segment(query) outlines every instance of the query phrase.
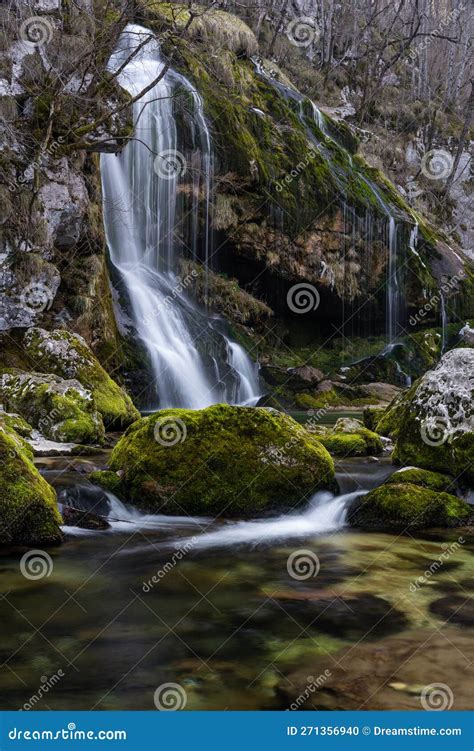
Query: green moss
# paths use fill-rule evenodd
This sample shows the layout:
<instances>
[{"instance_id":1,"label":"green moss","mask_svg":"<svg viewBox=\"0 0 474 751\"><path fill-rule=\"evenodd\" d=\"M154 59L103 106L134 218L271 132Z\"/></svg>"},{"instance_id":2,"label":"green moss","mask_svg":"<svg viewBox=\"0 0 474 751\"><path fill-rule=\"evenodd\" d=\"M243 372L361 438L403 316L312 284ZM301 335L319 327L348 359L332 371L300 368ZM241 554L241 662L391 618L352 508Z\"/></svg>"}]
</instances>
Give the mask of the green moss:
<instances>
[{"instance_id":1,"label":"green moss","mask_svg":"<svg viewBox=\"0 0 474 751\"><path fill-rule=\"evenodd\" d=\"M355 456L376 455L381 454L383 450L383 446L379 436L375 433L362 427L358 432L350 433L335 431L329 431L322 435L318 435L317 438L331 454L342 457L347 456Z\"/></svg>"},{"instance_id":2,"label":"green moss","mask_svg":"<svg viewBox=\"0 0 474 751\"><path fill-rule=\"evenodd\" d=\"M117 493L120 492L121 482L120 476L111 471L101 471L100 470L91 472L88 476L88 480L93 484L97 484L113 493Z\"/></svg>"},{"instance_id":3,"label":"green moss","mask_svg":"<svg viewBox=\"0 0 474 751\"><path fill-rule=\"evenodd\" d=\"M427 488L408 483L387 483L372 491L358 500L349 513L349 520L351 525L367 529L410 530L439 526L455 526L465 523L470 515L470 508L467 503L453 495L443 492L437 492Z\"/></svg>"},{"instance_id":4,"label":"green moss","mask_svg":"<svg viewBox=\"0 0 474 751\"><path fill-rule=\"evenodd\" d=\"M82 337L61 329L48 332L37 328L28 330L24 340L25 350L38 363L41 368L65 378L74 378L92 392L96 408L103 418L106 428L119 429L129 425L140 416L126 392L107 374Z\"/></svg>"},{"instance_id":5,"label":"green moss","mask_svg":"<svg viewBox=\"0 0 474 751\"><path fill-rule=\"evenodd\" d=\"M454 481L451 477L438 473L414 467L399 470L392 474L385 482L385 484L401 484L408 483L419 486L425 487L431 490L441 492L452 492L454 487Z\"/></svg>"},{"instance_id":6,"label":"green moss","mask_svg":"<svg viewBox=\"0 0 474 751\"><path fill-rule=\"evenodd\" d=\"M370 430L377 432L376 427L381 420L386 410L386 407L380 407L368 406L363 411L363 419L365 427Z\"/></svg>"},{"instance_id":7,"label":"green moss","mask_svg":"<svg viewBox=\"0 0 474 751\"><path fill-rule=\"evenodd\" d=\"M357 434L330 433L330 434L318 436L318 439L327 450L332 454L336 456L362 456L367 454L367 448L363 437Z\"/></svg>"},{"instance_id":8,"label":"green moss","mask_svg":"<svg viewBox=\"0 0 474 751\"><path fill-rule=\"evenodd\" d=\"M294 400L296 406L305 409L318 409L326 407L342 406L346 403L343 398L337 394L336 390L332 389L327 391L315 392L310 393L306 392L302 392L295 395Z\"/></svg>"},{"instance_id":9,"label":"green moss","mask_svg":"<svg viewBox=\"0 0 474 751\"><path fill-rule=\"evenodd\" d=\"M8 414L4 412L0 412L0 426L10 431L13 431L23 438L30 438L33 429L31 425L18 414Z\"/></svg>"},{"instance_id":10,"label":"green moss","mask_svg":"<svg viewBox=\"0 0 474 751\"><path fill-rule=\"evenodd\" d=\"M7 410L18 412L46 437L52 440L65 442L92 443L102 442L104 435L104 429L100 415L96 412L90 394L82 390L81 384L75 381L68 381L43 374L17 372L13 371L3 375L0 387L0 394Z\"/></svg>"},{"instance_id":11,"label":"green moss","mask_svg":"<svg viewBox=\"0 0 474 751\"><path fill-rule=\"evenodd\" d=\"M60 525L62 520L57 507L55 491L41 476L33 464L31 454L24 450L20 440L12 433L0 428L0 484L1 488L0 499L0 544L44 545L57 543L61 541Z\"/></svg>"},{"instance_id":12,"label":"green moss","mask_svg":"<svg viewBox=\"0 0 474 751\"><path fill-rule=\"evenodd\" d=\"M170 513L199 513L253 516L267 510L292 507L305 502L316 489L334 487L334 467L331 457L316 439L287 415L268 409L215 405L206 409L196 411L180 409L164 410L134 423L126 432L112 452L110 467L112 471L122 470L120 495L145 508ZM96 480L110 482L110 475L94 475Z\"/></svg>"}]
</instances>

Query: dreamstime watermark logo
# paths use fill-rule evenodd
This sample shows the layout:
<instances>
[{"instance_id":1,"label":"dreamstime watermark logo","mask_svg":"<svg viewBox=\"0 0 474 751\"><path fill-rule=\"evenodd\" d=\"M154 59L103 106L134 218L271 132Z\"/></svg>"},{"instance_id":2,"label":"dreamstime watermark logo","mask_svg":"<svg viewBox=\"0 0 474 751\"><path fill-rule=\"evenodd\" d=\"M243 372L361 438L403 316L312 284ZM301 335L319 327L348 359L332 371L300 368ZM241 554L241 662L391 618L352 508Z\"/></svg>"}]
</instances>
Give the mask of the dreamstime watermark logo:
<instances>
[{"instance_id":1,"label":"dreamstime watermark logo","mask_svg":"<svg viewBox=\"0 0 474 751\"><path fill-rule=\"evenodd\" d=\"M300 314L304 314L317 309L320 303L320 296L318 290L312 285L308 283L299 283L292 286L287 293L287 305L292 312Z\"/></svg>"},{"instance_id":2,"label":"dreamstime watermark logo","mask_svg":"<svg viewBox=\"0 0 474 751\"><path fill-rule=\"evenodd\" d=\"M156 307L153 312L142 318L144 325L150 325L161 314L164 309L169 309L174 301L181 295L184 290L191 285L192 281L198 277L198 272L194 268L189 275L188 273L184 278L177 278L176 283L172 289L170 294L163 298Z\"/></svg>"},{"instance_id":3,"label":"dreamstime watermark logo","mask_svg":"<svg viewBox=\"0 0 474 751\"><path fill-rule=\"evenodd\" d=\"M421 161L421 171L429 180L442 180L448 178L452 171L454 164L454 160L451 154L445 150L439 149L441 150L431 150L424 155Z\"/></svg>"},{"instance_id":4,"label":"dreamstime watermark logo","mask_svg":"<svg viewBox=\"0 0 474 751\"><path fill-rule=\"evenodd\" d=\"M162 580L166 574L174 568L185 556L192 549L196 542L197 538L194 536L184 545L174 552L170 560L165 563L162 568L147 581L142 583L142 591L146 593L150 592L152 588Z\"/></svg>"},{"instance_id":5,"label":"dreamstime watermark logo","mask_svg":"<svg viewBox=\"0 0 474 751\"><path fill-rule=\"evenodd\" d=\"M280 193L283 191L285 186L291 185L294 179L300 176L308 166L312 160L316 158L318 154L317 150L313 148L309 148L305 159L299 162L290 172L286 174L284 178L276 183L276 190Z\"/></svg>"},{"instance_id":6,"label":"dreamstime watermark logo","mask_svg":"<svg viewBox=\"0 0 474 751\"><path fill-rule=\"evenodd\" d=\"M292 20L287 24L286 31L286 35L290 42L295 46L304 48L309 46L320 38L320 30L314 18L305 16L301 16Z\"/></svg>"},{"instance_id":7,"label":"dreamstime watermark logo","mask_svg":"<svg viewBox=\"0 0 474 751\"><path fill-rule=\"evenodd\" d=\"M444 444L447 440L449 436L449 424L446 418L439 416L427 416L421 423L420 432L423 442L427 445L434 447L438 447Z\"/></svg>"},{"instance_id":8,"label":"dreamstime watermark logo","mask_svg":"<svg viewBox=\"0 0 474 751\"><path fill-rule=\"evenodd\" d=\"M54 298L54 293L48 286L40 282L33 282L27 285L20 296L20 301L24 308L30 312L35 313L43 312L51 308Z\"/></svg>"},{"instance_id":9,"label":"dreamstime watermark logo","mask_svg":"<svg viewBox=\"0 0 474 751\"><path fill-rule=\"evenodd\" d=\"M306 688L289 707L288 709L294 711L299 709L301 705L305 703L313 693L320 688L332 675L331 670L327 669L316 678L313 676L307 676L308 684Z\"/></svg>"},{"instance_id":10,"label":"dreamstime watermark logo","mask_svg":"<svg viewBox=\"0 0 474 751\"><path fill-rule=\"evenodd\" d=\"M61 668L56 673L49 677L44 675L41 678L41 684L36 693L32 695L22 707L20 711L28 711L34 708L37 703L53 688L57 685L57 683L66 675Z\"/></svg>"},{"instance_id":11,"label":"dreamstime watermark logo","mask_svg":"<svg viewBox=\"0 0 474 751\"><path fill-rule=\"evenodd\" d=\"M185 708L187 701L187 695L185 690L180 684L169 682L160 685L154 692L154 702L157 709L161 711L177 711Z\"/></svg>"},{"instance_id":12,"label":"dreamstime watermark logo","mask_svg":"<svg viewBox=\"0 0 474 751\"><path fill-rule=\"evenodd\" d=\"M441 683L434 683L426 686L422 689L420 700L423 708L428 711L443 711L451 709L454 701L454 696L452 690L447 684Z\"/></svg>"},{"instance_id":13,"label":"dreamstime watermark logo","mask_svg":"<svg viewBox=\"0 0 474 751\"><path fill-rule=\"evenodd\" d=\"M451 25L461 14L466 8L466 4L462 3L458 7L449 12L445 17L432 32L424 37L417 45L417 46L410 49L409 56L414 62L420 55L430 44L433 39L438 39L442 31Z\"/></svg>"},{"instance_id":14,"label":"dreamstime watermark logo","mask_svg":"<svg viewBox=\"0 0 474 751\"><path fill-rule=\"evenodd\" d=\"M301 581L316 577L318 575L320 568L320 562L318 557L313 551L306 549L299 549L290 554L287 560L287 569L288 573L293 579Z\"/></svg>"},{"instance_id":15,"label":"dreamstime watermark logo","mask_svg":"<svg viewBox=\"0 0 474 751\"><path fill-rule=\"evenodd\" d=\"M450 278L448 282L441 284L437 293L433 295L425 305L421 308L420 308L416 314L410 316L409 323L412 327L420 323L432 309L437 307L443 299L443 295L450 292L463 280L464 276L460 274L457 274Z\"/></svg>"},{"instance_id":16,"label":"dreamstime watermark logo","mask_svg":"<svg viewBox=\"0 0 474 751\"><path fill-rule=\"evenodd\" d=\"M157 420L154 427L154 439L161 445L167 447L171 447L179 443L183 443L187 436L187 427L182 419L173 417L164 417Z\"/></svg>"},{"instance_id":17,"label":"dreamstime watermark logo","mask_svg":"<svg viewBox=\"0 0 474 751\"><path fill-rule=\"evenodd\" d=\"M33 16L26 19L21 25L19 31L19 36L21 40L29 46L36 48L49 43L53 37L54 28L49 20L42 16Z\"/></svg>"},{"instance_id":18,"label":"dreamstime watermark logo","mask_svg":"<svg viewBox=\"0 0 474 751\"><path fill-rule=\"evenodd\" d=\"M153 165L155 173L161 178L167 180L171 180L179 177L185 174L187 166L186 160L183 154L176 150L163 150L155 157Z\"/></svg>"},{"instance_id":19,"label":"dreamstime watermark logo","mask_svg":"<svg viewBox=\"0 0 474 751\"><path fill-rule=\"evenodd\" d=\"M449 544L445 543L442 545L443 551L436 560L434 560L421 576L417 577L414 582L411 582L409 588L411 592L415 592L433 576L444 564L465 542L464 537L460 537L453 543Z\"/></svg>"},{"instance_id":20,"label":"dreamstime watermark logo","mask_svg":"<svg viewBox=\"0 0 474 751\"><path fill-rule=\"evenodd\" d=\"M53 560L47 552L40 550L31 550L23 555L20 562L20 571L25 578L34 581L50 577L53 570Z\"/></svg>"}]
</instances>

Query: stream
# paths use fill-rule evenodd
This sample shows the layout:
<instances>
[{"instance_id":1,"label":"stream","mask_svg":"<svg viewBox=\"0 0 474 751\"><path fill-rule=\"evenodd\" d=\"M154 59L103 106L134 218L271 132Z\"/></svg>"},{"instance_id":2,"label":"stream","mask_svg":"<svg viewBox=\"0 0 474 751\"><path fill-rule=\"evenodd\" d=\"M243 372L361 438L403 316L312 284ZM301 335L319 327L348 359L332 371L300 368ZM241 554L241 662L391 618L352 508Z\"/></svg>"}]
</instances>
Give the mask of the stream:
<instances>
[{"instance_id":1,"label":"stream","mask_svg":"<svg viewBox=\"0 0 474 751\"><path fill-rule=\"evenodd\" d=\"M145 515L89 484L84 470L107 464L107 451L98 456L45 458L37 460L43 474L56 488L60 502L73 502L110 518L111 528L101 532L68 528L65 544L47 551L52 563L47 575L32 581L21 574L20 563L24 550L6 549L0 557L2 592L0 607L2 627L0 685L4 708L19 709L42 687L46 686L38 709L154 709L155 689L165 683L177 684L186 695L186 709L285 709L300 689L295 675L335 670L345 649L354 650L348 673L361 661L367 666L379 665L381 649L388 655L402 646L423 652L433 641L437 675L431 676L452 686L464 680L459 654L467 656L472 613L455 605L470 596L474 585L473 540L457 530L428 531L417 537L358 532L344 526L345 514L350 499L381 483L394 469L387 460L347 459L336 464L341 495L316 493L308 507L270 518L247 521ZM384 708L419 707L416 685L427 681L431 675L419 675L403 690L388 688L376 695L376 685L359 689L369 709L381 703ZM338 689L324 697L330 708L351 708L345 680ZM444 551L447 560L420 585L419 579ZM308 557L318 565L307 575ZM423 670L430 670L430 660L423 660ZM376 681L376 671L369 670L371 680Z\"/></svg>"}]
</instances>

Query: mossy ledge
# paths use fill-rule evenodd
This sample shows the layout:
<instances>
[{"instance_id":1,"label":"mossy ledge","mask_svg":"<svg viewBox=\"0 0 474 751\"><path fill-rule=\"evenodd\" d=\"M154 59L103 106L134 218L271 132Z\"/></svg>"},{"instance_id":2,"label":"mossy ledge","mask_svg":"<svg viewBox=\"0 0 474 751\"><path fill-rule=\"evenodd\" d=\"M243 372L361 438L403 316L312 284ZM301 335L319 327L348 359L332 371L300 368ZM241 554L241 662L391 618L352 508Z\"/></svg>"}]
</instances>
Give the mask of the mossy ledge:
<instances>
[{"instance_id":1,"label":"mossy ledge","mask_svg":"<svg viewBox=\"0 0 474 751\"><path fill-rule=\"evenodd\" d=\"M93 479L109 488L111 479L114 491L123 498L145 509L173 514L193 513L232 516L255 516L278 509L290 509L306 502L319 489L335 489L334 464L324 447L292 418L275 410L219 404L201 410L167 409L141 419L130 426L112 452L109 472L95 472Z\"/></svg>"}]
</instances>

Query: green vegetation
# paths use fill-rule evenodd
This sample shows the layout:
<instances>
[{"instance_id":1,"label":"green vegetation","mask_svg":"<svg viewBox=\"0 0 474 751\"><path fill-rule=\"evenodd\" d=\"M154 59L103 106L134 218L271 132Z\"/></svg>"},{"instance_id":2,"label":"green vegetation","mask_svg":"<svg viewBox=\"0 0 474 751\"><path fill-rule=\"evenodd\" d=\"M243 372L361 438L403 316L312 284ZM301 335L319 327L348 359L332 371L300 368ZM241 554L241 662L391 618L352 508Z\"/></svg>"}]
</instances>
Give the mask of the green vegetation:
<instances>
[{"instance_id":1,"label":"green vegetation","mask_svg":"<svg viewBox=\"0 0 474 751\"><path fill-rule=\"evenodd\" d=\"M108 375L82 337L61 329L54 330L49 332L38 328L28 329L24 339L25 352L37 362L39 367L64 378L75 378L92 393L96 409L102 416L105 426L110 429L119 429L129 425L140 416L126 392Z\"/></svg>"},{"instance_id":2,"label":"green vegetation","mask_svg":"<svg viewBox=\"0 0 474 751\"><path fill-rule=\"evenodd\" d=\"M0 496L0 544L44 545L57 543L61 541L60 525L62 520L57 507L55 491L41 476L33 464L31 451L20 437L6 427L2 419L3 426L0 425L0 485L2 490Z\"/></svg>"}]
</instances>

